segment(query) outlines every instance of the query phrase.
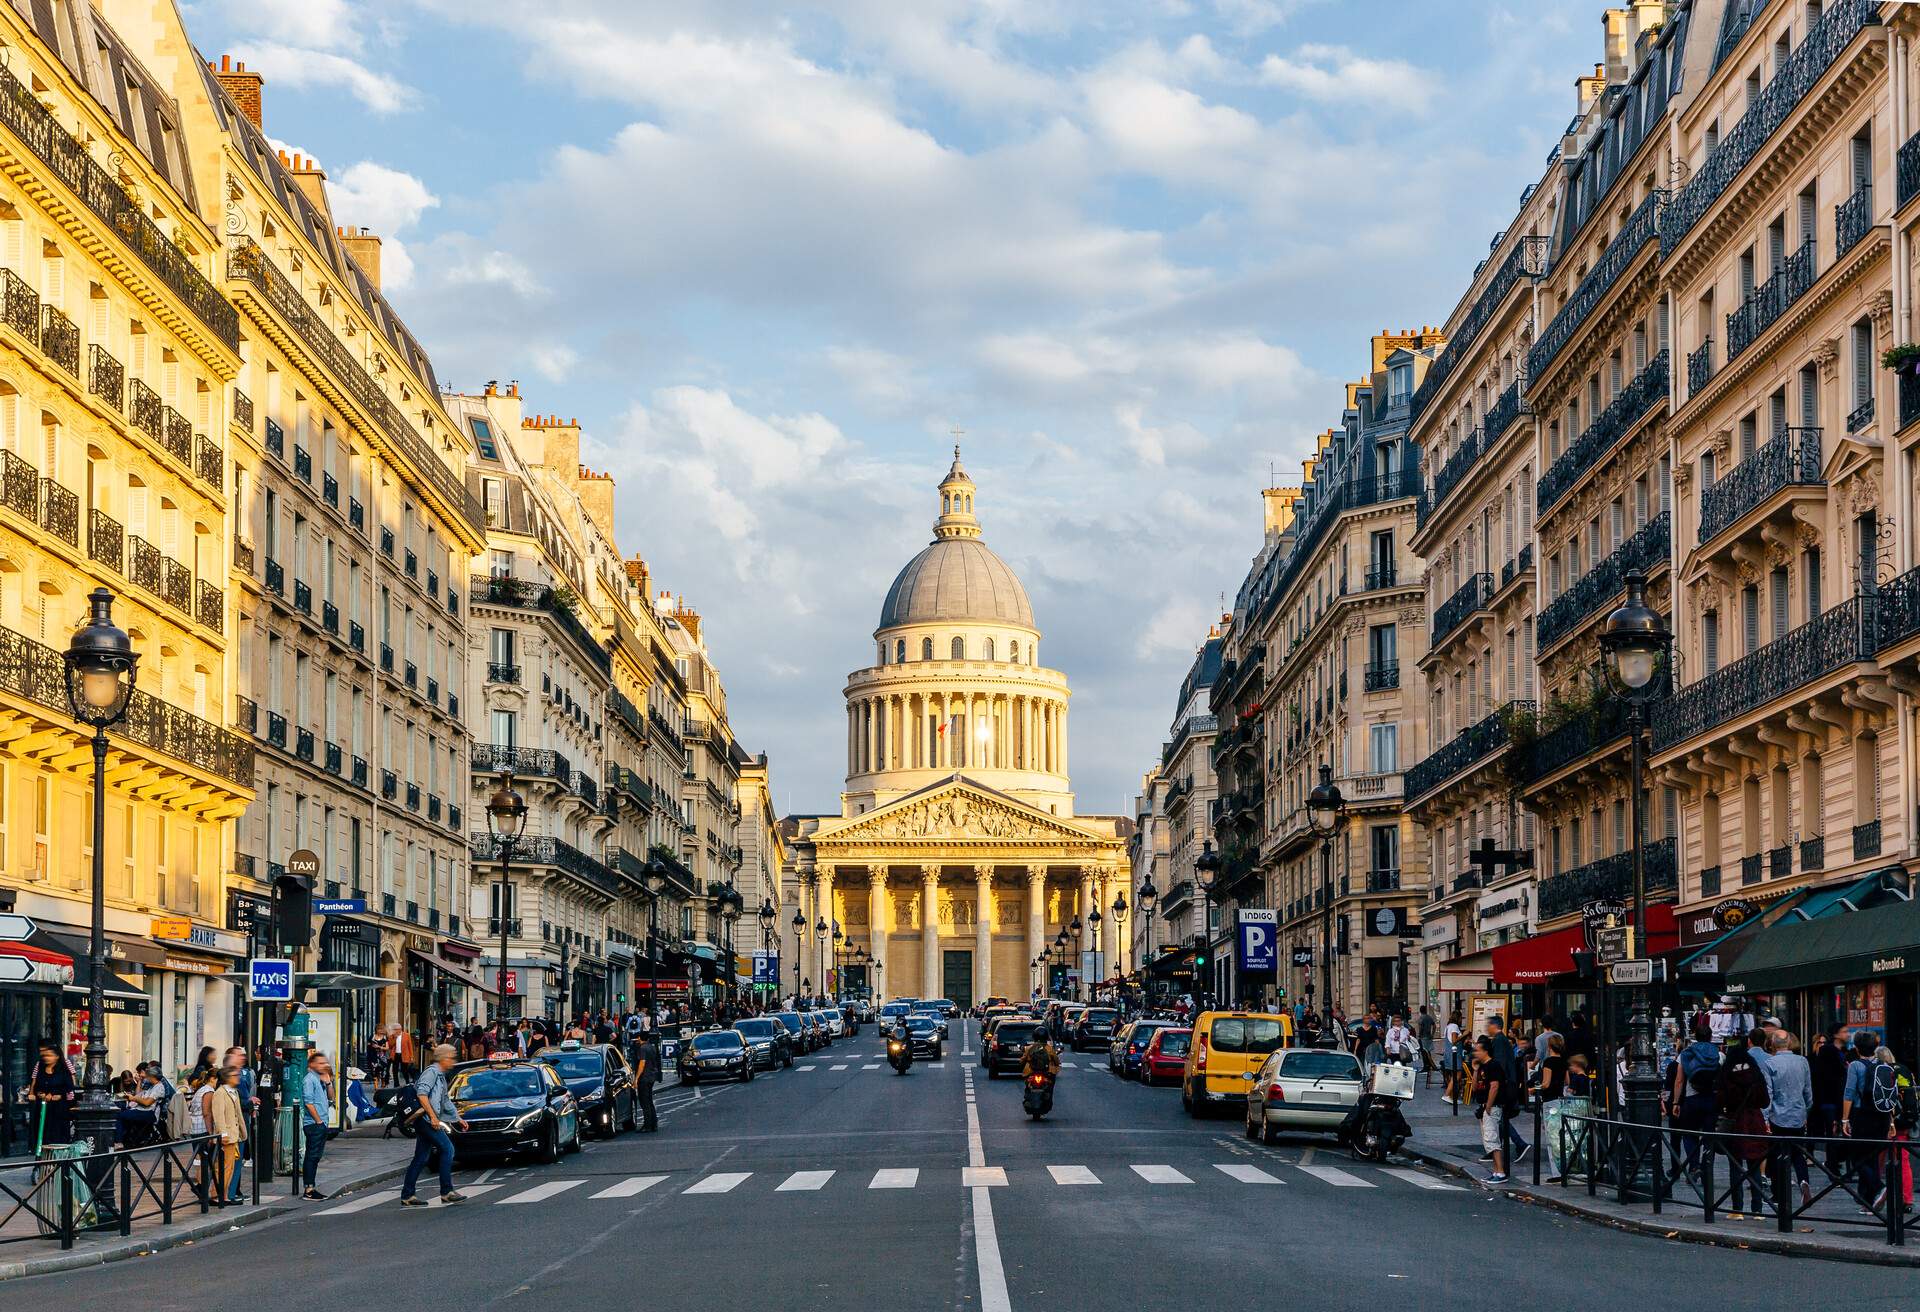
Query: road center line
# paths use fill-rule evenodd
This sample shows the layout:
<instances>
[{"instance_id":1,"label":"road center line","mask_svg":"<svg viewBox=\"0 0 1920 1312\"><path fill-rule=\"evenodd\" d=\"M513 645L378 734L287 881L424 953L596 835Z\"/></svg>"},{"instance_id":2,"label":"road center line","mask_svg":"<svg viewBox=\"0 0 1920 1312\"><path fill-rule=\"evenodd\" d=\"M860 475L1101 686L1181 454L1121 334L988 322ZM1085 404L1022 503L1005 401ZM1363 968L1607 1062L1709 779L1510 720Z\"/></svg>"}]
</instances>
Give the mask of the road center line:
<instances>
[{"instance_id":1,"label":"road center line","mask_svg":"<svg viewBox=\"0 0 1920 1312\"><path fill-rule=\"evenodd\" d=\"M981 1312L1012 1312L991 1202L991 1188L983 1184L971 1188L972 1216ZM974 1168L984 1168L986 1164L977 1105L972 1099L974 1080L972 1067L966 1067L963 1086L969 1098L965 1108L967 1124L969 1165Z\"/></svg>"}]
</instances>

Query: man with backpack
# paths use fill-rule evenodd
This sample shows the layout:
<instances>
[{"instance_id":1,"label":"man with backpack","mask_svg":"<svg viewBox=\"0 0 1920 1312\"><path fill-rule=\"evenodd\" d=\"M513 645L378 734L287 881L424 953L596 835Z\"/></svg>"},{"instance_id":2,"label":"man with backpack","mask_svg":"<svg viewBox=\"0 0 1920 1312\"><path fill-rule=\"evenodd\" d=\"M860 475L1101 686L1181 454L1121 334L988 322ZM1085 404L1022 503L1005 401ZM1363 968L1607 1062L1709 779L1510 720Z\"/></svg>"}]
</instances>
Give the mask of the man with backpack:
<instances>
[{"instance_id":1,"label":"man with backpack","mask_svg":"<svg viewBox=\"0 0 1920 1312\"><path fill-rule=\"evenodd\" d=\"M1867 1141L1885 1140L1890 1136L1893 1115L1898 1105L1896 1073L1891 1065L1880 1061L1877 1054L1877 1036L1870 1030L1856 1032L1842 1102L1840 1133L1846 1137ZM1870 1208L1876 1205L1882 1190L1881 1147L1859 1149L1855 1158L1859 1175L1861 1200Z\"/></svg>"},{"instance_id":2,"label":"man with backpack","mask_svg":"<svg viewBox=\"0 0 1920 1312\"><path fill-rule=\"evenodd\" d=\"M1673 1119L1674 1127L1682 1132L1680 1139L1685 1158L1685 1172L1689 1180L1698 1184L1701 1140L1698 1133L1688 1134L1683 1132L1709 1130L1714 1123L1721 1063L1721 1050L1714 1044L1711 1022L1704 1016L1696 1016L1692 1026L1693 1040L1679 1055L1673 1066L1674 1078L1670 1104L1677 1109Z\"/></svg>"}]
</instances>

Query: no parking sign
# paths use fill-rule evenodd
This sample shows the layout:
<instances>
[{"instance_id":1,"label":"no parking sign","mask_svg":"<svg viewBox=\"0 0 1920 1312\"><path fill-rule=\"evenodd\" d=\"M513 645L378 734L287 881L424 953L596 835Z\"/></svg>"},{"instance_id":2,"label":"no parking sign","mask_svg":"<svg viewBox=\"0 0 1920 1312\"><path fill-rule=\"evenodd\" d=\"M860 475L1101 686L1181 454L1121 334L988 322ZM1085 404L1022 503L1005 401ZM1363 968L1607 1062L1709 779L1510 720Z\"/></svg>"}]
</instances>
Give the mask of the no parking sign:
<instances>
[{"instance_id":1,"label":"no parking sign","mask_svg":"<svg viewBox=\"0 0 1920 1312\"><path fill-rule=\"evenodd\" d=\"M1277 964L1277 911L1270 909L1241 909L1238 914L1238 933L1239 969L1243 972L1274 972Z\"/></svg>"}]
</instances>

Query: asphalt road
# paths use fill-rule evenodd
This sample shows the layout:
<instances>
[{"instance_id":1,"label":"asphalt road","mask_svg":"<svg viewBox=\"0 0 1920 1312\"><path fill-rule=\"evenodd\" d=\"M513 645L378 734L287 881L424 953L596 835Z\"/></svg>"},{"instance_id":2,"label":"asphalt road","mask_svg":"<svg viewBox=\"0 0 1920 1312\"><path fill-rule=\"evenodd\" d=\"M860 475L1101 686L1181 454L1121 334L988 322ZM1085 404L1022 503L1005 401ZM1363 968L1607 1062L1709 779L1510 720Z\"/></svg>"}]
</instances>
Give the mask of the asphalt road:
<instances>
[{"instance_id":1,"label":"asphalt road","mask_svg":"<svg viewBox=\"0 0 1920 1312\"><path fill-rule=\"evenodd\" d=\"M1419 1306L1587 1301L1654 1309L1734 1296L1743 1308L1805 1308L1809 1299L1843 1297L1849 1309L1920 1307L1914 1271L1808 1261L1618 1233L1415 1169L1361 1166L1320 1138L1254 1145L1234 1119L1190 1121L1175 1089L1146 1089L1108 1075L1103 1054L1069 1057L1054 1114L1038 1124L1023 1117L1017 1079L988 1080L976 1064L969 1025L956 1025L945 1063L894 1076L870 1028L788 1070L746 1084L667 1092L660 1134L593 1143L554 1167L514 1165L458 1173L468 1204L401 1211L395 1187L313 1205L312 1211L143 1259L0 1286L0 1306L136 1305L255 1312L267 1298L300 1307L623 1309L632 1305L922 1309L1143 1309L1268 1303L1377 1312L1383 1297Z\"/></svg>"}]
</instances>

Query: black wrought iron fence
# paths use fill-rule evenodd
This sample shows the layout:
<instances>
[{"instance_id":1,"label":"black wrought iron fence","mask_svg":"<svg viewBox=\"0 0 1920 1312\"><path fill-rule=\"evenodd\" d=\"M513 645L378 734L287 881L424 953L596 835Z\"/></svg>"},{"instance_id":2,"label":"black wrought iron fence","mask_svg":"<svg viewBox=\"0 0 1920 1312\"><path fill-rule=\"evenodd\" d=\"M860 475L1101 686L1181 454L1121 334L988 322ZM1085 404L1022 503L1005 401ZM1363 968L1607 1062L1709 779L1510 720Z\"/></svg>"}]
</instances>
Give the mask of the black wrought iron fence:
<instances>
[{"instance_id":1,"label":"black wrought iron fence","mask_svg":"<svg viewBox=\"0 0 1920 1312\"><path fill-rule=\"evenodd\" d=\"M137 1223L172 1223L176 1212L191 1209L209 1212L220 1172L218 1135L205 1135L98 1154L0 1164L0 1244L55 1239L63 1250L71 1249L79 1235L106 1232L129 1236Z\"/></svg>"}]
</instances>

